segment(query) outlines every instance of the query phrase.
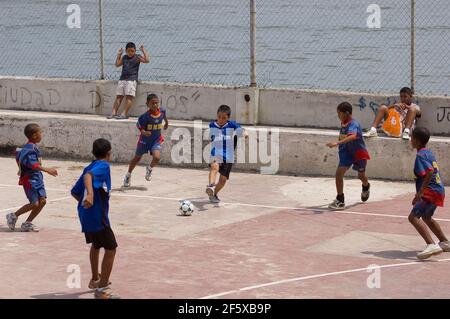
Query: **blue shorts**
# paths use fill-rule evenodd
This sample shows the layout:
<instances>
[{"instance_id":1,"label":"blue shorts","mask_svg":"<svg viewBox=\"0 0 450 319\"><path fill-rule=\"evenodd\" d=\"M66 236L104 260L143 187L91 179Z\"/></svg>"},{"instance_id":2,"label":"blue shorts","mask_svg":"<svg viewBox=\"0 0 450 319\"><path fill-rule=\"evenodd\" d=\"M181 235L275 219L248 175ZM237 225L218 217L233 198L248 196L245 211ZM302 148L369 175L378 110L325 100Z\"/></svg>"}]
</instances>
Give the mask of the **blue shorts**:
<instances>
[{"instance_id":1,"label":"blue shorts","mask_svg":"<svg viewBox=\"0 0 450 319\"><path fill-rule=\"evenodd\" d=\"M340 153L339 156L339 167L351 167L356 171L360 172L364 172L366 171L367 161L366 159L357 161L355 162L353 158L347 155L344 155Z\"/></svg>"},{"instance_id":2,"label":"blue shorts","mask_svg":"<svg viewBox=\"0 0 450 319\"><path fill-rule=\"evenodd\" d=\"M158 141L151 144L144 143L142 142L138 142L138 143L135 154L137 156L142 156L150 152L150 154L153 154L154 151L161 151L161 149L162 147L160 142Z\"/></svg>"},{"instance_id":3,"label":"blue shorts","mask_svg":"<svg viewBox=\"0 0 450 319\"><path fill-rule=\"evenodd\" d=\"M47 198L46 192L44 187L38 188L40 189L35 189L32 187L28 188L24 186L24 189L26 196L31 204L33 204L39 202L40 198Z\"/></svg>"},{"instance_id":4,"label":"blue shorts","mask_svg":"<svg viewBox=\"0 0 450 319\"><path fill-rule=\"evenodd\" d=\"M419 218L424 217L431 217L434 215L435 211L438 207L432 203L422 199L420 201L415 204L411 212L413 214L417 217Z\"/></svg>"}]
</instances>

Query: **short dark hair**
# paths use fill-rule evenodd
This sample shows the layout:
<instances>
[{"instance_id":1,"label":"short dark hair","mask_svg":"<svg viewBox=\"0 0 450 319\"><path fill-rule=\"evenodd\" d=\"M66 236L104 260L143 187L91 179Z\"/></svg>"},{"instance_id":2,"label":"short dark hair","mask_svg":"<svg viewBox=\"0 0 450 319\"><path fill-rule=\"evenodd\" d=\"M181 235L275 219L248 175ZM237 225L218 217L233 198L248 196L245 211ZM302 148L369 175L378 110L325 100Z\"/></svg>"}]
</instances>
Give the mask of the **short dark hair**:
<instances>
[{"instance_id":1,"label":"short dark hair","mask_svg":"<svg viewBox=\"0 0 450 319\"><path fill-rule=\"evenodd\" d=\"M231 108L227 105L222 105L218 108L217 113L226 113L229 118L231 115Z\"/></svg>"},{"instance_id":2,"label":"short dark hair","mask_svg":"<svg viewBox=\"0 0 450 319\"><path fill-rule=\"evenodd\" d=\"M407 87L403 87L400 91L400 93L405 93L411 96L413 95L413 92L411 88Z\"/></svg>"},{"instance_id":3,"label":"short dark hair","mask_svg":"<svg viewBox=\"0 0 450 319\"><path fill-rule=\"evenodd\" d=\"M108 152L112 150L111 144L109 141L103 138L98 138L100 139L95 140L93 144L92 153L97 159L100 158L104 158L107 156Z\"/></svg>"},{"instance_id":4,"label":"short dark hair","mask_svg":"<svg viewBox=\"0 0 450 319\"><path fill-rule=\"evenodd\" d=\"M157 95L152 93L153 94L149 94L147 97L147 103L148 103L153 99L155 98L159 99Z\"/></svg>"},{"instance_id":5,"label":"short dark hair","mask_svg":"<svg viewBox=\"0 0 450 319\"><path fill-rule=\"evenodd\" d=\"M132 42L128 42L126 45L126 49L131 48L136 49L136 45Z\"/></svg>"},{"instance_id":6,"label":"short dark hair","mask_svg":"<svg viewBox=\"0 0 450 319\"><path fill-rule=\"evenodd\" d=\"M426 146L430 139L431 133L430 135L430 131L427 128L423 127L417 127L413 130L412 135L412 137L418 141L420 142L421 146Z\"/></svg>"},{"instance_id":7,"label":"short dark hair","mask_svg":"<svg viewBox=\"0 0 450 319\"><path fill-rule=\"evenodd\" d=\"M348 102L341 102L337 107L338 112L346 113L348 114L352 114L352 105Z\"/></svg>"},{"instance_id":8,"label":"short dark hair","mask_svg":"<svg viewBox=\"0 0 450 319\"><path fill-rule=\"evenodd\" d=\"M37 133L40 129L40 126L38 124L34 123L27 124L24 130L24 133L27 138L30 139L32 138L33 134Z\"/></svg>"}]
</instances>

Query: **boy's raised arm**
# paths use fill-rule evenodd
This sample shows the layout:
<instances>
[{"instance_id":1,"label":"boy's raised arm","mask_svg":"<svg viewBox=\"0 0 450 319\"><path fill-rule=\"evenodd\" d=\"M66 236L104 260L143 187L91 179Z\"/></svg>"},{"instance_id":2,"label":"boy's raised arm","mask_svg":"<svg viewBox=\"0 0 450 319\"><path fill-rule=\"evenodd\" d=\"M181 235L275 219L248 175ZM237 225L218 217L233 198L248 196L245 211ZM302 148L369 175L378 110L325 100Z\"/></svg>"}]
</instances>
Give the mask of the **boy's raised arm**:
<instances>
[{"instance_id":1,"label":"boy's raised arm","mask_svg":"<svg viewBox=\"0 0 450 319\"><path fill-rule=\"evenodd\" d=\"M140 48L141 52L145 55L143 57L139 57L140 62L144 63L148 63L150 62L150 58L148 53L146 49L145 49L143 45L142 44Z\"/></svg>"},{"instance_id":2,"label":"boy's raised arm","mask_svg":"<svg viewBox=\"0 0 450 319\"><path fill-rule=\"evenodd\" d=\"M118 67L122 66L122 59L123 49L121 48L119 48L118 53L116 59L116 64L115 62L116 67Z\"/></svg>"}]
</instances>

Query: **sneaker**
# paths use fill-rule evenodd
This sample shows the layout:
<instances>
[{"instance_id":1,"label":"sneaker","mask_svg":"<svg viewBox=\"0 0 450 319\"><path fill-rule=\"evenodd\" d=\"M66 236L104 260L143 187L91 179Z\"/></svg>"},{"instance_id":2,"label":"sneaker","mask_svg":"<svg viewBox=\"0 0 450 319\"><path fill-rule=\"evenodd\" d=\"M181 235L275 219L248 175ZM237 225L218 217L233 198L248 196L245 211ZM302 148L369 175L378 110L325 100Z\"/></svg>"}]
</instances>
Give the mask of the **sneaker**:
<instances>
[{"instance_id":1,"label":"sneaker","mask_svg":"<svg viewBox=\"0 0 450 319\"><path fill-rule=\"evenodd\" d=\"M405 129L405 130L402 135L402 139L405 140L409 140L410 138L410 134L409 130Z\"/></svg>"},{"instance_id":2,"label":"sneaker","mask_svg":"<svg viewBox=\"0 0 450 319\"><path fill-rule=\"evenodd\" d=\"M89 289L97 289L100 282L101 274L99 274L99 279L95 281L96 280L91 279L88 286ZM111 285L111 281L110 283L109 281L108 286Z\"/></svg>"},{"instance_id":3,"label":"sneaker","mask_svg":"<svg viewBox=\"0 0 450 319\"><path fill-rule=\"evenodd\" d=\"M208 185L205 192L206 192L206 193L210 198L214 196L214 185Z\"/></svg>"},{"instance_id":4,"label":"sneaker","mask_svg":"<svg viewBox=\"0 0 450 319\"><path fill-rule=\"evenodd\" d=\"M443 249L437 244L429 244L423 251L417 254L417 258L421 260L423 260L429 258L434 255L437 255L443 252Z\"/></svg>"},{"instance_id":5,"label":"sneaker","mask_svg":"<svg viewBox=\"0 0 450 319\"><path fill-rule=\"evenodd\" d=\"M129 173L128 172L125 176L123 184L123 187L130 187L131 185L131 174Z\"/></svg>"},{"instance_id":6,"label":"sneaker","mask_svg":"<svg viewBox=\"0 0 450 319\"><path fill-rule=\"evenodd\" d=\"M118 115L120 116L116 116L115 119L120 120L124 120L130 118L128 116L122 115Z\"/></svg>"},{"instance_id":7,"label":"sneaker","mask_svg":"<svg viewBox=\"0 0 450 319\"><path fill-rule=\"evenodd\" d=\"M368 130L363 134L363 137L370 138L374 137L378 137L378 134L376 129L372 129L372 128Z\"/></svg>"},{"instance_id":8,"label":"sneaker","mask_svg":"<svg viewBox=\"0 0 450 319\"><path fill-rule=\"evenodd\" d=\"M447 242L440 242L439 245L441 249L445 252L450 252L450 241L445 241Z\"/></svg>"},{"instance_id":9,"label":"sneaker","mask_svg":"<svg viewBox=\"0 0 450 319\"><path fill-rule=\"evenodd\" d=\"M344 210L345 208L345 203L340 201L341 200L336 199L330 204L329 204L328 208L334 210Z\"/></svg>"},{"instance_id":10,"label":"sneaker","mask_svg":"<svg viewBox=\"0 0 450 319\"><path fill-rule=\"evenodd\" d=\"M109 119L114 119L118 116L116 115L110 115L105 118Z\"/></svg>"},{"instance_id":11,"label":"sneaker","mask_svg":"<svg viewBox=\"0 0 450 319\"><path fill-rule=\"evenodd\" d=\"M152 170L151 166L147 166L146 168L146 172L145 179L148 181L150 181L152 177Z\"/></svg>"},{"instance_id":12,"label":"sneaker","mask_svg":"<svg viewBox=\"0 0 450 319\"><path fill-rule=\"evenodd\" d=\"M209 200L213 203L219 203L220 201L220 200L217 195L211 195L213 196L209 196Z\"/></svg>"},{"instance_id":13,"label":"sneaker","mask_svg":"<svg viewBox=\"0 0 450 319\"><path fill-rule=\"evenodd\" d=\"M94 295L96 299L121 299L119 298L121 297L116 294L114 294L109 286L102 288L96 288Z\"/></svg>"},{"instance_id":14,"label":"sneaker","mask_svg":"<svg viewBox=\"0 0 450 319\"><path fill-rule=\"evenodd\" d=\"M361 201L365 202L369 199L370 195L370 183L367 190L364 190L364 185L363 187L361 195Z\"/></svg>"},{"instance_id":15,"label":"sneaker","mask_svg":"<svg viewBox=\"0 0 450 319\"><path fill-rule=\"evenodd\" d=\"M30 222L24 222L23 224L22 222L21 228L22 232L39 232L39 228L38 228L33 224Z\"/></svg>"},{"instance_id":16,"label":"sneaker","mask_svg":"<svg viewBox=\"0 0 450 319\"><path fill-rule=\"evenodd\" d=\"M14 212L6 215L7 224L10 230L14 231L15 230L15 226L18 218L17 217Z\"/></svg>"}]
</instances>

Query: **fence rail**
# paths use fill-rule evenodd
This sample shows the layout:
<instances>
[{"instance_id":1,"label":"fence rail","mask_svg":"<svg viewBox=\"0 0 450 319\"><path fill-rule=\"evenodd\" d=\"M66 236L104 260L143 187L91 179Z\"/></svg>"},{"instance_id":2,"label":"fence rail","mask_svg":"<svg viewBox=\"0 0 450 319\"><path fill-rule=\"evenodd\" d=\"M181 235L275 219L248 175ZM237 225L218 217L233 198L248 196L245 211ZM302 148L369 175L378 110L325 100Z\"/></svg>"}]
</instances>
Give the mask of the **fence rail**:
<instances>
[{"instance_id":1,"label":"fence rail","mask_svg":"<svg viewBox=\"0 0 450 319\"><path fill-rule=\"evenodd\" d=\"M196 83L248 86L322 89L382 93L396 93L401 86L411 86L420 95L448 95L450 91L450 64L448 52L450 40L450 11L447 0L378 0L379 4L358 0L342 0L338 2L330 0L189 0L74 0L70 2L61 0L0 0L0 47L3 53L0 62L0 75L9 75L118 80L121 70L114 65L117 50L130 41L145 45L151 56L151 63L140 68L140 79L163 82Z\"/></svg>"}]
</instances>

